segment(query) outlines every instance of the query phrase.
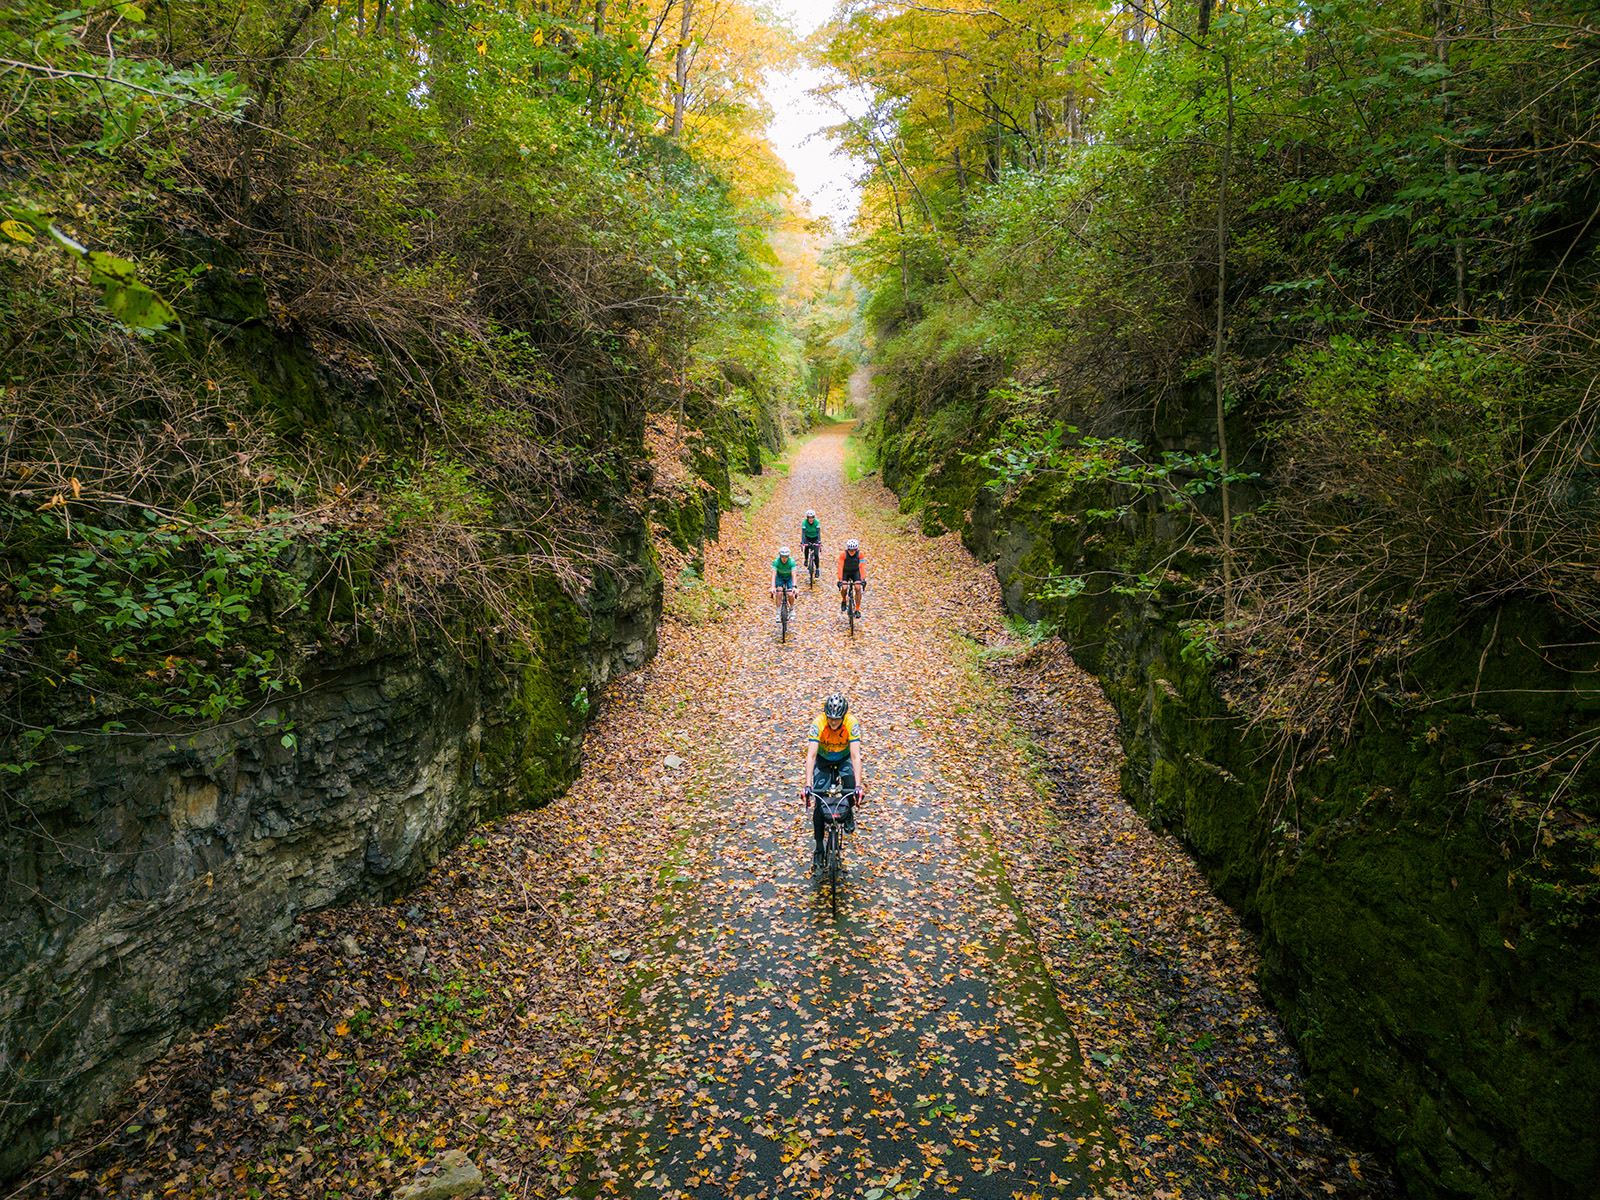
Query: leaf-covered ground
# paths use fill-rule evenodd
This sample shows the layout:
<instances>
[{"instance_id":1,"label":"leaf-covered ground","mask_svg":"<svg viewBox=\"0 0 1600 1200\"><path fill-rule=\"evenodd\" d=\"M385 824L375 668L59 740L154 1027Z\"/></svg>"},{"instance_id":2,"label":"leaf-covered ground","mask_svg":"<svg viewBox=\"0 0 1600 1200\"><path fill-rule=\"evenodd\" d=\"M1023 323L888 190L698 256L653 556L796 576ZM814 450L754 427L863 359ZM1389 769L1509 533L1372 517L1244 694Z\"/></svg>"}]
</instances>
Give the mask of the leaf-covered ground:
<instances>
[{"instance_id":1,"label":"leaf-covered ground","mask_svg":"<svg viewBox=\"0 0 1600 1200\"><path fill-rule=\"evenodd\" d=\"M328 912L306 922L300 946L254 982L220 1023L174 1050L135 1084L128 1100L44 1164L15 1196L385 1196L442 1148L467 1149L501 1196L914 1197L1389 1195L1387 1178L1308 1117L1294 1053L1254 990L1252 943L1173 843L1153 836L1115 795L1117 751L1103 700L1056 646L1030 648L1004 628L993 578L951 538L922 538L874 482L846 486L839 469L844 429L829 429L802 448L768 502L747 519L729 518L699 587L736 601L718 621L668 626L658 661L606 694L579 783L563 801L480 831L415 892L391 905ZM844 689L862 725L869 799L849 844L835 921L827 885L809 875L810 827L797 802L806 730L824 693ZM854 640L826 583L803 595L788 642L780 645L765 593L774 546L794 540L804 507L823 518L826 570L846 535L863 538L872 584Z\"/></svg>"}]
</instances>

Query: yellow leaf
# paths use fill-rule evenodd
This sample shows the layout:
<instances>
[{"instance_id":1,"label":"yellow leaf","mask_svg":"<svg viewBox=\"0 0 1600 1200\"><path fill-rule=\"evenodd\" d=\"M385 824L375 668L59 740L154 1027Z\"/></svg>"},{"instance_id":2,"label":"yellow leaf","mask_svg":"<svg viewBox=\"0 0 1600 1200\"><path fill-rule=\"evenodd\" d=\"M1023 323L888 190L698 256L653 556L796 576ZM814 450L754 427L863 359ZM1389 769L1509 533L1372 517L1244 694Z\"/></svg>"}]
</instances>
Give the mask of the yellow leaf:
<instances>
[{"instance_id":1,"label":"yellow leaf","mask_svg":"<svg viewBox=\"0 0 1600 1200\"><path fill-rule=\"evenodd\" d=\"M346 1021L340 1021L335 1029L336 1035L343 1037L348 1034L350 1030L350 1024Z\"/></svg>"},{"instance_id":2,"label":"yellow leaf","mask_svg":"<svg viewBox=\"0 0 1600 1200\"><path fill-rule=\"evenodd\" d=\"M13 241L26 244L35 241L34 233L25 226L14 220L7 220L0 223L0 231Z\"/></svg>"}]
</instances>

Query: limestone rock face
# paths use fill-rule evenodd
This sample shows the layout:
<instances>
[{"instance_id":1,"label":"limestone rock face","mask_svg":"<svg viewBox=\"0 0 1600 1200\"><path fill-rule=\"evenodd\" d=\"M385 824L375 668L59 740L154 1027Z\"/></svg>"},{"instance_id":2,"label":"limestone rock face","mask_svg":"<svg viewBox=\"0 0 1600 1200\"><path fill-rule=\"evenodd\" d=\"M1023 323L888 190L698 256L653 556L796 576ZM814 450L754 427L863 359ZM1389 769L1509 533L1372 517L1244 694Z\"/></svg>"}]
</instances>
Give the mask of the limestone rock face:
<instances>
[{"instance_id":1,"label":"limestone rock face","mask_svg":"<svg viewBox=\"0 0 1600 1200\"><path fill-rule=\"evenodd\" d=\"M586 708L579 695L615 674L640 667L654 651L662 588L640 532L633 581L604 583L580 606L557 593L549 599L547 632L539 659L513 661L505 651L483 651L475 665L446 650L429 655L407 646L367 648L364 658L304 680L304 692L253 717L195 732L84 739L87 747L26 773L11 787L0 912L0 1073L7 1081L0 1110L0 1180L15 1173L89 1117L181 1032L219 1013L239 983L280 952L299 914L364 897L385 898L417 879L474 826L509 810L547 803L577 774Z\"/></svg>"},{"instance_id":2,"label":"limestone rock face","mask_svg":"<svg viewBox=\"0 0 1600 1200\"><path fill-rule=\"evenodd\" d=\"M396 1200L445 1200L477 1194L485 1183L480 1170L465 1153L459 1150L451 1150L443 1153L426 1165L411 1184L396 1194Z\"/></svg>"}]
</instances>

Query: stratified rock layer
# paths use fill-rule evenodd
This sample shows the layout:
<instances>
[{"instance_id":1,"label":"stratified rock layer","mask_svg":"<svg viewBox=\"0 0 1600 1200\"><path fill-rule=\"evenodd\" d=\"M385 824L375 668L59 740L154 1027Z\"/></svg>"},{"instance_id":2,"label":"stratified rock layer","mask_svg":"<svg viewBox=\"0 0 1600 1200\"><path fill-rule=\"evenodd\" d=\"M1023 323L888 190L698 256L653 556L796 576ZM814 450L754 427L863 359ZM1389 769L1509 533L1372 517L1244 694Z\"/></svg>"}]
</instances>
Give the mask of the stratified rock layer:
<instances>
[{"instance_id":1,"label":"stratified rock layer","mask_svg":"<svg viewBox=\"0 0 1600 1200\"><path fill-rule=\"evenodd\" d=\"M475 825L513 808L547 803L569 784L579 765L588 687L643 664L654 651L662 585L641 530L631 545L631 575L602 577L581 608L552 585L535 590L543 634L540 657L529 660L486 645L470 660L454 649L366 646L349 664L305 681L304 693L245 719L197 732L79 738L85 747L23 774L11 790L0 955L0 1178L17 1171L117 1094L148 1058L227 1003L237 984L273 958L301 913L363 897L384 898L414 880Z\"/></svg>"}]
</instances>

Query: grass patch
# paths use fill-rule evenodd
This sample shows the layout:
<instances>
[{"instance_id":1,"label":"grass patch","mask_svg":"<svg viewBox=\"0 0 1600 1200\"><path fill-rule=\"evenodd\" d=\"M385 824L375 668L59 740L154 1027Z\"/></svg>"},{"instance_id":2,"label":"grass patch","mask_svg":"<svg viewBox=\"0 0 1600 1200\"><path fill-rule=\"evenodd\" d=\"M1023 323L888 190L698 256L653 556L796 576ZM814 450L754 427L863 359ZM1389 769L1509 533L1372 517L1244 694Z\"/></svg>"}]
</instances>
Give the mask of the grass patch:
<instances>
[{"instance_id":1,"label":"grass patch","mask_svg":"<svg viewBox=\"0 0 1600 1200\"><path fill-rule=\"evenodd\" d=\"M740 506L747 513L754 513L769 501L778 484L789 473L789 464L785 462L764 463L763 473L758 476L730 473L732 491L737 495L748 496L749 504Z\"/></svg>"},{"instance_id":2,"label":"grass patch","mask_svg":"<svg viewBox=\"0 0 1600 1200\"><path fill-rule=\"evenodd\" d=\"M844 470L847 481L853 483L877 471L878 466L875 449L859 434L859 427L846 438L844 449Z\"/></svg>"},{"instance_id":3,"label":"grass patch","mask_svg":"<svg viewBox=\"0 0 1600 1200\"><path fill-rule=\"evenodd\" d=\"M966 649L972 662L979 665L1028 653L1058 634L1057 626L1047 621L1028 622L1009 614L1005 619L1011 637L1003 645L977 645L959 638L956 642Z\"/></svg>"},{"instance_id":4,"label":"grass patch","mask_svg":"<svg viewBox=\"0 0 1600 1200\"><path fill-rule=\"evenodd\" d=\"M672 616L688 624L699 626L714 622L737 604L738 598L734 590L708 585L691 567L685 567L676 587L669 590L664 606Z\"/></svg>"}]
</instances>

